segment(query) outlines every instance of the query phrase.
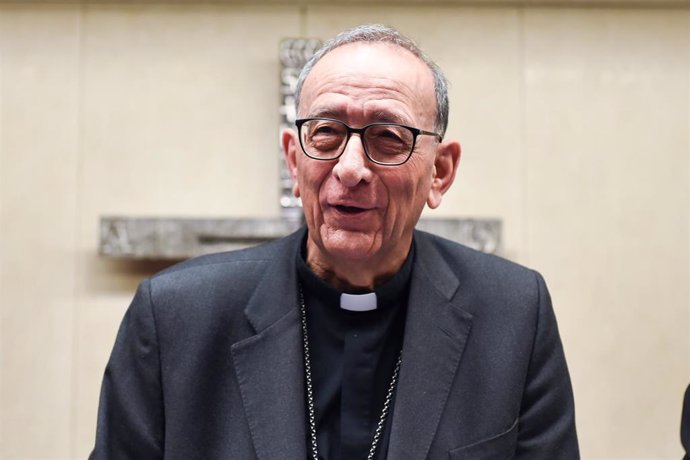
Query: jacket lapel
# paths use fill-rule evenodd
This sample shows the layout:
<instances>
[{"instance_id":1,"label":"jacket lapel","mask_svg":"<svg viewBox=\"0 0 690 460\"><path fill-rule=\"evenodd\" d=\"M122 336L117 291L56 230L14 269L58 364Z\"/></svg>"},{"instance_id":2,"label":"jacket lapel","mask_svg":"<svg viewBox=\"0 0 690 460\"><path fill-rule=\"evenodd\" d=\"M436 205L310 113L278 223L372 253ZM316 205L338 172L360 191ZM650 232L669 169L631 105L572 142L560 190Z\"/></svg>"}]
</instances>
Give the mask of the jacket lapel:
<instances>
[{"instance_id":1,"label":"jacket lapel","mask_svg":"<svg viewBox=\"0 0 690 460\"><path fill-rule=\"evenodd\" d=\"M297 282L294 257L303 232L299 232L288 239L293 244L284 244L276 249L275 259L267 261L266 270L245 310L246 317L256 331L255 335L233 345L231 350L244 408L257 458L264 460L292 458L306 458L306 426L303 380L304 372L300 323L297 301Z\"/></svg>"},{"instance_id":2,"label":"jacket lapel","mask_svg":"<svg viewBox=\"0 0 690 460\"><path fill-rule=\"evenodd\" d=\"M472 316L450 302L459 286L458 280L434 246L430 244L425 235L417 233L415 237L416 251L416 261L412 276L399 383L397 389L388 459L422 459L426 458L436 431L452 385L471 326Z\"/></svg>"}]
</instances>

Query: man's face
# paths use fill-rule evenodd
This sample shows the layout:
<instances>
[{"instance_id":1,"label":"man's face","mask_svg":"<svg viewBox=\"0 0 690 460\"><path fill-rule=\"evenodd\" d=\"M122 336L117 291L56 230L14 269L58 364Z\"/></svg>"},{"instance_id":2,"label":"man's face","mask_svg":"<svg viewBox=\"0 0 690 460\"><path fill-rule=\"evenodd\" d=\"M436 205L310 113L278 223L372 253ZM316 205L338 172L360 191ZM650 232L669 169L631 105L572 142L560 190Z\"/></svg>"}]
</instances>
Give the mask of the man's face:
<instances>
[{"instance_id":1,"label":"man's face","mask_svg":"<svg viewBox=\"0 0 690 460\"><path fill-rule=\"evenodd\" d=\"M384 166L375 164L367 159L359 135L352 135L342 155L337 160L321 161L309 158L302 152L296 132L288 131L282 136L286 157L295 182L294 194L301 197L309 233L307 246L308 262L320 270L341 276L350 269L358 273L370 272L374 278L384 278L397 270L406 257L410 247L413 230L425 204L435 207L439 205L441 195L450 184L439 179L437 157L443 147L434 136L420 136L409 160L401 166ZM299 118L316 117L335 118L357 128L376 122L394 122L435 132L436 103L432 73L425 64L407 50L388 44L355 43L339 47L324 56L314 67L306 80L301 93ZM353 280L350 275L349 283L372 283ZM440 165L440 169L448 169L448 165ZM455 171L453 164L450 183Z\"/></svg>"}]
</instances>

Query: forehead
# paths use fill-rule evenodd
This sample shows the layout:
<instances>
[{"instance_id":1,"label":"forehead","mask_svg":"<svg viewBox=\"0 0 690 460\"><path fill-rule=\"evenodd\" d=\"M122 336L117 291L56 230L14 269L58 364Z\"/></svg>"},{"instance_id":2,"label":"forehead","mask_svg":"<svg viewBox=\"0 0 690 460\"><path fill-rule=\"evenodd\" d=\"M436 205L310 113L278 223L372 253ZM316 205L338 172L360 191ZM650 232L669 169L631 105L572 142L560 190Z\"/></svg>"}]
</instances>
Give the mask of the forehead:
<instances>
[{"instance_id":1,"label":"forehead","mask_svg":"<svg viewBox=\"0 0 690 460\"><path fill-rule=\"evenodd\" d=\"M300 116L331 116L355 122L362 117L367 121L395 121L405 123L423 124L426 129L435 116L436 106L433 75L427 65L409 51L396 45L385 43L354 43L341 46L326 54L314 67L305 81L301 96L300 107Z\"/></svg>"}]
</instances>

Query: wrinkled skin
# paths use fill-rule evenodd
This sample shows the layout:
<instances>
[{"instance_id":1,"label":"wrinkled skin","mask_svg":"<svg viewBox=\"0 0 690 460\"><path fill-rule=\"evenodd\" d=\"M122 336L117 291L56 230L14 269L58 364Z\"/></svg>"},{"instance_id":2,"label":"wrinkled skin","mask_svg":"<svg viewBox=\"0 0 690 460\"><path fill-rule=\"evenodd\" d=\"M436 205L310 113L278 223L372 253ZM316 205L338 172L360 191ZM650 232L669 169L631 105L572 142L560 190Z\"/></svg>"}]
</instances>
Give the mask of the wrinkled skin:
<instances>
[{"instance_id":1,"label":"wrinkled skin","mask_svg":"<svg viewBox=\"0 0 690 460\"><path fill-rule=\"evenodd\" d=\"M460 157L460 144L455 141L440 141L432 136L419 136L412 156L405 164L398 166L378 166L367 159L359 136L353 134L339 160L321 161L308 158L302 151L295 130L286 130L281 137L288 166L294 181L293 193L302 200L308 230L307 263L316 274L340 289L356 290L371 289L397 272L409 252L413 230L426 203L431 208L439 207L443 195L453 182ZM306 80L301 93L299 117L327 117L339 119L353 127L361 127L372 122L395 122L435 132L436 103L433 77L429 68L409 51L390 44L353 43L339 47L324 56L314 67Z\"/></svg>"}]
</instances>

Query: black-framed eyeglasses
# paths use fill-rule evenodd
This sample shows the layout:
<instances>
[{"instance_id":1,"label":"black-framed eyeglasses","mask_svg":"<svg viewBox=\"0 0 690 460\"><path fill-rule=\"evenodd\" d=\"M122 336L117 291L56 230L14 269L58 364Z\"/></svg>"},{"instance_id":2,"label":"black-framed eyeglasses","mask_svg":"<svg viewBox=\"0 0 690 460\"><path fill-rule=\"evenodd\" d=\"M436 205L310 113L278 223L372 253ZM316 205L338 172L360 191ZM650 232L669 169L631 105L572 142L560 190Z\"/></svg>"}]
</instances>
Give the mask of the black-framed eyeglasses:
<instances>
[{"instance_id":1,"label":"black-framed eyeglasses","mask_svg":"<svg viewBox=\"0 0 690 460\"><path fill-rule=\"evenodd\" d=\"M301 146L305 154L309 157L316 160L335 160L342 155L350 138L353 133L359 134L367 158L374 163L387 166L395 166L404 164L410 157L415 147L418 135L428 135L436 137L440 143L442 136L436 133L395 123L373 123L360 128L353 128L339 120L328 118L304 118L295 121Z\"/></svg>"}]
</instances>

